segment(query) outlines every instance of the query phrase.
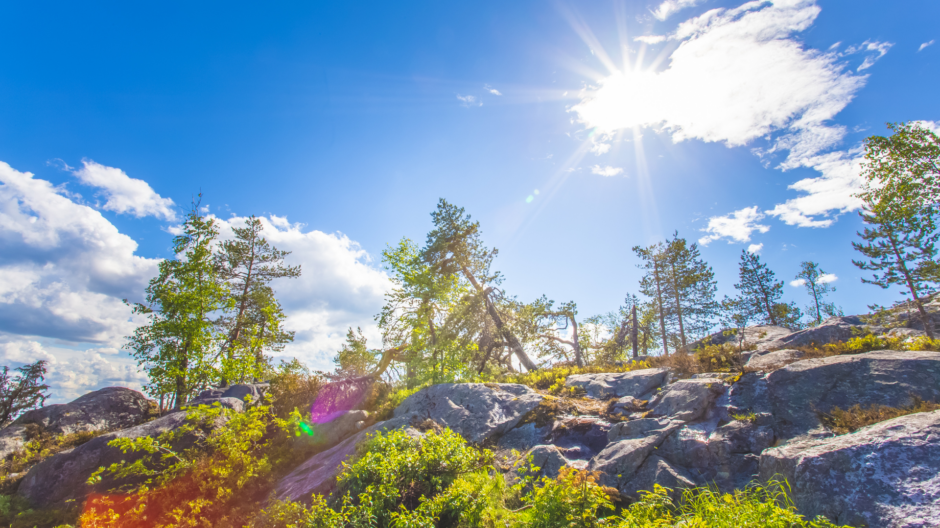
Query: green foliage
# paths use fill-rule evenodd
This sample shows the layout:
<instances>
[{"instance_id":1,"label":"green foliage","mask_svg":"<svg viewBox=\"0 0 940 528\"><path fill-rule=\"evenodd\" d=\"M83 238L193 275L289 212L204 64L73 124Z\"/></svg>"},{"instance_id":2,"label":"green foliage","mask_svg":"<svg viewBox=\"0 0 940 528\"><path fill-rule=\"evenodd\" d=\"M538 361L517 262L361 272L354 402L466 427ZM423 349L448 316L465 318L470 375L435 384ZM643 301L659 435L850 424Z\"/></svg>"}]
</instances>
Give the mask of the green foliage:
<instances>
[{"instance_id":1,"label":"green foliage","mask_svg":"<svg viewBox=\"0 0 940 528\"><path fill-rule=\"evenodd\" d=\"M22 449L9 455L0 462L0 492L6 493L15 489L18 483L28 469L55 454L81 445L95 437L105 433L108 431L82 431L74 433L58 435L48 432L40 424L26 424L25 435L27 440Z\"/></svg>"},{"instance_id":2,"label":"green foliage","mask_svg":"<svg viewBox=\"0 0 940 528\"><path fill-rule=\"evenodd\" d=\"M720 345L708 344L698 349L694 354L695 358L699 365L699 369L703 372L728 372L741 370L743 363L740 352L732 343L725 343Z\"/></svg>"},{"instance_id":3,"label":"green foliage","mask_svg":"<svg viewBox=\"0 0 940 528\"><path fill-rule=\"evenodd\" d=\"M837 290L827 280L828 276L818 263L804 260L801 264L801 270L795 277L796 281L801 281L807 292L811 296L812 302L807 308L807 313L814 317L813 324L818 325L822 323L823 316L830 317L842 315L842 311L833 303L824 301L824 297Z\"/></svg>"},{"instance_id":4,"label":"green foliage","mask_svg":"<svg viewBox=\"0 0 940 528\"><path fill-rule=\"evenodd\" d=\"M752 412L748 412L746 413L732 413L731 416L734 420L752 423L756 422L757 418L756 414Z\"/></svg>"},{"instance_id":5,"label":"green foliage","mask_svg":"<svg viewBox=\"0 0 940 528\"><path fill-rule=\"evenodd\" d=\"M137 486L120 486L124 493L89 497L80 523L85 528L156 526L231 527L243 525L259 500L263 500L272 487L277 468L290 460L289 435L295 424L275 416L270 405L256 405L241 413L215 406L200 406L188 412L186 424L156 437L118 438L108 443L130 455L127 460L100 469L88 480L97 484L105 477L120 479L130 477L143 482Z\"/></svg>"},{"instance_id":6,"label":"green foliage","mask_svg":"<svg viewBox=\"0 0 940 528\"><path fill-rule=\"evenodd\" d=\"M278 418L287 419L296 412L303 416L309 416L311 404L315 401L324 383L323 377L319 373L311 371L302 363L295 358L290 361L281 361L279 365L274 368L269 378L269 385L267 393L272 399L272 411Z\"/></svg>"},{"instance_id":7,"label":"green foliage","mask_svg":"<svg viewBox=\"0 0 940 528\"><path fill-rule=\"evenodd\" d=\"M744 317L749 320L756 320L761 323L794 328L798 328L802 313L795 305L780 302L783 292L783 281L775 281L775 274L760 259L759 255L742 249L739 267L739 283L733 286L739 291L739 299L736 305L730 302L727 308L732 308L738 317Z\"/></svg>"},{"instance_id":8,"label":"green foliage","mask_svg":"<svg viewBox=\"0 0 940 528\"><path fill-rule=\"evenodd\" d=\"M11 528L34 528L38 526L55 526L59 528L69 528L79 514L73 509L53 509L35 510L31 508L25 499L16 495L0 495L0 525Z\"/></svg>"},{"instance_id":9,"label":"green foliage","mask_svg":"<svg viewBox=\"0 0 940 528\"><path fill-rule=\"evenodd\" d=\"M48 385L43 383L47 364L47 360L38 360L34 363L26 364L16 369L18 373L15 377L10 378L8 366L3 366L0 375L0 427L4 426L19 416L22 412L42 406L47 396Z\"/></svg>"},{"instance_id":10,"label":"green foliage","mask_svg":"<svg viewBox=\"0 0 940 528\"><path fill-rule=\"evenodd\" d=\"M648 362L627 362L621 365L590 365L583 367L579 367L568 365L562 365L523 373L507 374L492 378L485 378L481 381L492 381L502 383L515 383L525 385L535 389L546 390L554 394L562 394L565 390L564 385L568 376L580 374L627 372L651 367Z\"/></svg>"},{"instance_id":11,"label":"green foliage","mask_svg":"<svg viewBox=\"0 0 940 528\"><path fill-rule=\"evenodd\" d=\"M597 484L599 473L575 469L565 465L556 479L542 478L540 486L536 486L522 499L530 508L520 513L520 518L515 524L532 528L591 528L607 525L599 517L605 514L613 513L614 508L609 495L610 491Z\"/></svg>"},{"instance_id":12,"label":"green foliage","mask_svg":"<svg viewBox=\"0 0 940 528\"><path fill-rule=\"evenodd\" d=\"M867 138L865 144L865 161L863 165L862 175L868 182L882 188L885 195L901 193L910 201L919 206L938 203L940 196L940 136L916 122L906 123L888 123L887 127L893 134L889 136L872 136Z\"/></svg>"},{"instance_id":13,"label":"green foliage","mask_svg":"<svg viewBox=\"0 0 940 528\"><path fill-rule=\"evenodd\" d=\"M339 378L350 378L363 376L372 372L378 364L379 356L379 351L370 349L366 345L367 341L360 328L355 332L349 327L345 343L334 359L335 369L335 376Z\"/></svg>"}]
</instances>

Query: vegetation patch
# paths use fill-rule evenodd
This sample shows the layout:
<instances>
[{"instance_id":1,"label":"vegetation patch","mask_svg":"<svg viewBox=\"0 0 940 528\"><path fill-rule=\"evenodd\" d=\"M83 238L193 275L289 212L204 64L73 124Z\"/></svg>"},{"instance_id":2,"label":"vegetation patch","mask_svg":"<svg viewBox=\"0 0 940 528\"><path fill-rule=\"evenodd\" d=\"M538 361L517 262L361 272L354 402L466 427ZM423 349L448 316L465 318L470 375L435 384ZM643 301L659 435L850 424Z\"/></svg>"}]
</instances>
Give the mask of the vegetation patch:
<instances>
[{"instance_id":1,"label":"vegetation patch","mask_svg":"<svg viewBox=\"0 0 940 528\"><path fill-rule=\"evenodd\" d=\"M27 424L25 428L26 442L23 450L12 453L0 462L0 493L7 494L15 492L19 482L30 468L49 457L55 454L81 445L100 435L105 434L110 431L84 431L62 435L56 435L47 431L40 424Z\"/></svg>"},{"instance_id":2,"label":"vegetation patch","mask_svg":"<svg viewBox=\"0 0 940 528\"><path fill-rule=\"evenodd\" d=\"M933 339L925 336L921 336L913 339L906 339L902 337L880 337L873 334L868 334L852 338L847 341L831 343L821 346L795 347L805 353L804 359L821 358L842 355L859 354L879 350L922 351L940 351L940 339Z\"/></svg>"},{"instance_id":3,"label":"vegetation patch","mask_svg":"<svg viewBox=\"0 0 940 528\"><path fill-rule=\"evenodd\" d=\"M513 383L525 385L534 389L545 390L552 394L560 394L575 395L577 394L565 388L565 382L569 376L583 374L612 373L620 373L651 368L651 364L645 360L636 362L626 362L622 364L600 364L581 367L565 364L555 365L549 368L519 373L513 373L500 376L492 381L503 383Z\"/></svg>"},{"instance_id":4,"label":"vegetation patch","mask_svg":"<svg viewBox=\"0 0 940 528\"><path fill-rule=\"evenodd\" d=\"M912 396L912 403L908 406L898 408L875 404L864 408L858 403L846 410L836 407L826 413L820 413L820 418L823 423L834 432L840 435L854 432L864 427L895 418L915 413L936 411L940 409L940 404L933 402L927 402L916 396Z\"/></svg>"}]
</instances>

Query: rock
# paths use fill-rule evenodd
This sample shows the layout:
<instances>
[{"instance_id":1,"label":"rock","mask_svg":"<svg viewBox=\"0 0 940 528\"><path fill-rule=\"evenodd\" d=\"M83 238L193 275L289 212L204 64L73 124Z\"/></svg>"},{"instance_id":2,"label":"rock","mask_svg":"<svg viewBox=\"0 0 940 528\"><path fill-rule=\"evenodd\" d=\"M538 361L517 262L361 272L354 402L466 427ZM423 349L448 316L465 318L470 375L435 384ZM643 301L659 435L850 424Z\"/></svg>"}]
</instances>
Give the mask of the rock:
<instances>
[{"instance_id":1,"label":"rock","mask_svg":"<svg viewBox=\"0 0 940 528\"><path fill-rule=\"evenodd\" d=\"M894 328L889 330L886 335L890 338L905 338L903 339L921 337L926 335L925 331L909 328Z\"/></svg>"},{"instance_id":2,"label":"rock","mask_svg":"<svg viewBox=\"0 0 940 528\"><path fill-rule=\"evenodd\" d=\"M613 442L627 439L644 437L650 434L650 432L660 430L665 428L671 424L671 420L664 418L644 418L646 419L633 420L626 422L622 422L612 425L608 433L608 441Z\"/></svg>"},{"instance_id":3,"label":"rock","mask_svg":"<svg viewBox=\"0 0 940 528\"><path fill-rule=\"evenodd\" d=\"M546 443L550 443L563 450L568 459L587 460L593 457L605 448L608 443L608 431L612 424L598 418L590 417L569 417L565 419L555 421L551 430L546 438Z\"/></svg>"},{"instance_id":4,"label":"rock","mask_svg":"<svg viewBox=\"0 0 940 528\"><path fill-rule=\"evenodd\" d=\"M666 382L669 369L661 368L654 368L621 373L582 374L569 376L564 384L566 388L582 388L588 397L597 399L620 398L626 396L631 396L638 398L651 392Z\"/></svg>"},{"instance_id":5,"label":"rock","mask_svg":"<svg viewBox=\"0 0 940 528\"><path fill-rule=\"evenodd\" d=\"M115 486L115 481L107 481L95 486L87 485L87 479L99 468L123 460L130 462L136 460L133 455L122 453L120 449L108 446L108 442L116 438L137 438L145 436L155 437L162 433L182 426L186 420L186 412L176 412L147 423L119 431L99 436L73 449L58 453L44 460L31 468L21 482L16 493L25 499L34 508L45 508L60 507L68 501L80 501L91 492L102 493ZM181 450L191 445L195 438L187 435L176 447Z\"/></svg>"},{"instance_id":6,"label":"rock","mask_svg":"<svg viewBox=\"0 0 940 528\"><path fill-rule=\"evenodd\" d=\"M196 407L202 405L209 406L218 405L224 408L233 410L236 412L243 412L245 408L245 402L239 399L227 397L223 398L197 398L181 406L180 410L184 410Z\"/></svg>"},{"instance_id":7,"label":"rock","mask_svg":"<svg viewBox=\"0 0 940 528\"><path fill-rule=\"evenodd\" d=\"M545 439L552 428L551 426L537 427L535 423L530 422L515 428L509 431L500 437L497 443L497 450L505 452L513 450L524 452L537 445L543 444Z\"/></svg>"},{"instance_id":8,"label":"rock","mask_svg":"<svg viewBox=\"0 0 940 528\"><path fill-rule=\"evenodd\" d=\"M772 410L767 380L767 374L760 372L747 372L742 375L738 381L732 384L729 390L729 412L734 413L745 414L750 412L769 415Z\"/></svg>"},{"instance_id":9,"label":"rock","mask_svg":"<svg viewBox=\"0 0 940 528\"><path fill-rule=\"evenodd\" d=\"M713 378L681 380L667 387L656 399L651 405L651 412L658 416L669 416L680 420L689 421L696 420L704 414L719 395L724 392L725 386L722 380Z\"/></svg>"},{"instance_id":10,"label":"rock","mask_svg":"<svg viewBox=\"0 0 940 528\"><path fill-rule=\"evenodd\" d=\"M569 465L569 461L561 453L557 447L553 445L540 445L534 447L525 454L518 464L516 471L519 476L524 476L527 474L536 478L547 477L553 479L558 476L562 467ZM533 473L527 473L529 467L537 467L540 469ZM527 461L531 456L531 464Z\"/></svg>"},{"instance_id":11,"label":"rock","mask_svg":"<svg viewBox=\"0 0 940 528\"><path fill-rule=\"evenodd\" d=\"M806 346L820 346L831 343L848 340L859 335L871 333L880 334L884 329L880 327L867 325L857 316L842 316L830 318L818 326L798 331L777 338L770 342L765 343L758 349L767 350L791 348Z\"/></svg>"},{"instance_id":12,"label":"rock","mask_svg":"<svg viewBox=\"0 0 940 528\"><path fill-rule=\"evenodd\" d=\"M612 402L609 406L607 412L611 415L629 415L630 413L637 412L644 410L649 401L639 399L632 396L625 396Z\"/></svg>"},{"instance_id":13,"label":"rock","mask_svg":"<svg viewBox=\"0 0 940 528\"><path fill-rule=\"evenodd\" d=\"M139 392L122 387L108 387L86 394L67 404L55 404L28 411L16 419L12 424L23 425L34 423L53 434L68 434L83 431L96 431L121 429L137 425L151 416L153 403Z\"/></svg>"},{"instance_id":14,"label":"rock","mask_svg":"<svg viewBox=\"0 0 940 528\"><path fill-rule=\"evenodd\" d=\"M344 439L364 429L369 419L369 412L361 410L355 410L341 413L332 420L330 422L312 425L313 435L301 437L313 445L330 447L335 445Z\"/></svg>"},{"instance_id":15,"label":"rock","mask_svg":"<svg viewBox=\"0 0 940 528\"><path fill-rule=\"evenodd\" d=\"M26 425L10 425L0 430L0 461L16 452L22 450L28 440L26 433Z\"/></svg>"},{"instance_id":16,"label":"rock","mask_svg":"<svg viewBox=\"0 0 940 528\"><path fill-rule=\"evenodd\" d=\"M755 478L758 471L759 452L773 444L774 438L772 427L760 426L746 422L735 421L719 427L715 426L714 422L706 422L684 425L665 439L656 453L675 466L686 468L689 472L690 478L699 484L716 484L721 491L726 492L736 488L742 488Z\"/></svg>"},{"instance_id":17,"label":"rock","mask_svg":"<svg viewBox=\"0 0 940 528\"><path fill-rule=\"evenodd\" d=\"M791 364L768 375L767 381L777 437L785 442L801 436L825 437L832 435L821 423L817 412L828 412L835 407L847 409L857 404L864 406L878 404L893 407L901 407L912 403L911 397L916 396L928 401L940 401L940 353L913 351L875 351L862 354L834 356L825 358L804 360Z\"/></svg>"},{"instance_id":18,"label":"rock","mask_svg":"<svg viewBox=\"0 0 940 528\"><path fill-rule=\"evenodd\" d=\"M692 478L684 469L671 465L664 458L651 454L627 483L623 485L620 491L624 497L631 501L636 501L642 498L640 491L651 491L656 483L670 489L669 495L674 500L678 499L683 489L696 487L696 485Z\"/></svg>"},{"instance_id":19,"label":"rock","mask_svg":"<svg viewBox=\"0 0 940 528\"><path fill-rule=\"evenodd\" d=\"M938 526L940 517L940 411L903 416L867 427L853 433L823 440L810 440L764 451L760 460L760 478L765 481L775 478L785 478L791 487L791 497L800 513L809 518L824 514L837 524L865 525L870 528Z\"/></svg>"},{"instance_id":20,"label":"rock","mask_svg":"<svg viewBox=\"0 0 940 528\"><path fill-rule=\"evenodd\" d=\"M776 351L751 354L745 366L746 370L771 372L799 360L806 355L800 350L785 349Z\"/></svg>"},{"instance_id":21,"label":"rock","mask_svg":"<svg viewBox=\"0 0 940 528\"><path fill-rule=\"evenodd\" d=\"M343 462L356 453L357 445L366 440L373 434L378 432L404 428L412 435L419 436L419 432L409 427L416 415L408 415L377 423L347 438L330 449L314 455L278 482L275 487L275 495L278 500L308 501L312 494L328 494L335 488L337 475L341 472Z\"/></svg>"},{"instance_id":22,"label":"rock","mask_svg":"<svg viewBox=\"0 0 940 528\"><path fill-rule=\"evenodd\" d=\"M514 428L525 415L537 407L544 397L531 388L516 384L486 384L476 383L454 384L449 383L436 385L426 388L408 397L393 413L396 418L412 414L418 415L422 419L429 418L459 433L470 442L479 443L495 435L500 435Z\"/></svg>"},{"instance_id":23,"label":"rock","mask_svg":"<svg viewBox=\"0 0 940 528\"><path fill-rule=\"evenodd\" d=\"M266 383L257 383L255 384L236 384L223 388L211 388L201 392L196 398L184 404L181 408L186 408L201 405L210 405L217 401L224 407L232 409L240 412L244 410L246 396L249 396L249 403L254 403L260 400L269 385ZM237 403L231 400L237 400Z\"/></svg>"},{"instance_id":24,"label":"rock","mask_svg":"<svg viewBox=\"0 0 940 528\"><path fill-rule=\"evenodd\" d=\"M768 325L749 326L743 330L743 338L745 345L749 345L756 346L760 349L764 344L793 333L793 330L783 327ZM719 345L727 343L738 344L742 337L732 330L723 329L689 345L689 350L695 350L701 348L706 344Z\"/></svg>"},{"instance_id":25,"label":"rock","mask_svg":"<svg viewBox=\"0 0 940 528\"><path fill-rule=\"evenodd\" d=\"M671 422L666 422L662 428L648 431L645 436L625 439L611 443L595 457L590 462L588 468L592 471L601 471L600 482L604 485L620 488L633 477L636 471L653 451L660 445L665 438L680 426L681 422Z\"/></svg>"}]
</instances>

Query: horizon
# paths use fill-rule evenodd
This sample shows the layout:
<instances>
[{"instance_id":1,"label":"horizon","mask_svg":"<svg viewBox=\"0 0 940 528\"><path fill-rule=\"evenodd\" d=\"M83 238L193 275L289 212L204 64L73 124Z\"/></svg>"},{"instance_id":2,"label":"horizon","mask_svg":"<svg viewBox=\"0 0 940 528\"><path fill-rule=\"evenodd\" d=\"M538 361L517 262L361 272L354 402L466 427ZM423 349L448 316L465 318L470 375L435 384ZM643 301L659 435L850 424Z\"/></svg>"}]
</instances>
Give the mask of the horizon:
<instances>
[{"instance_id":1,"label":"horizon","mask_svg":"<svg viewBox=\"0 0 940 528\"><path fill-rule=\"evenodd\" d=\"M677 235L698 243L718 282L718 298L733 294L740 251L755 251L785 285L785 299L803 307L810 299L793 281L802 261L818 261L838 290L829 297L849 315L902 300L899 291L862 284L851 243L862 225L857 213L861 146L867 136L890 134L884 123L920 121L940 131L940 106L932 90L940 80L940 48L935 44L940 4L924 0L904 3L792 0L761 2L702 0L642 1L441 5L425 2L407 8L362 3L322 6L166 6L156 9L113 3L91 7L68 4L3 6L6 52L0 58L0 188L0 352L8 367L48 358L54 404L111 384L139 389L146 378L121 345L136 323L122 300L140 301L160 259L172 258L170 241L195 195L225 229L251 215L263 218L266 238L304 268L301 279L273 284L298 337L282 354L328 371L348 329L361 326L371 345L379 338L374 322L389 284L380 262L382 249L406 236L422 245L439 197L464 208L480 224L485 244L500 250L493 267L503 273L505 291L527 303L539 297L578 303L579 319L617 309L642 277L632 250Z\"/></svg>"}]
</instances>

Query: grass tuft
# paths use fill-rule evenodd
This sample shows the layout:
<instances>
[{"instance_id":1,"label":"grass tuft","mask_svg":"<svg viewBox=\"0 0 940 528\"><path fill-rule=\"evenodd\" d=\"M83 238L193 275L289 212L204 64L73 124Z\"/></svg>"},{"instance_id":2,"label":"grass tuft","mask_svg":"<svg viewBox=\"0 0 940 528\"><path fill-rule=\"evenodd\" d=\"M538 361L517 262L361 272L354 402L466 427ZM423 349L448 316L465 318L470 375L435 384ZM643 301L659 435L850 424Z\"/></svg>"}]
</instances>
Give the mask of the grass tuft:
<instances>
[{"instance_id":1,"label":"grass tuft","mask_svg":"<svg viewBox=\"0 0 940 528\"><path fill-rule=\"evenodd\" d=\"M912 396L912 403L908 406L897 408L875 404L865 408L858 404L846 410L836 407L826 413L820 413L820 418L823 424L839 435L851 433L870 425L902 416L922 412L928 412L940 410L940 404L932 402L927 402L916 396Z\"/></svg>"}]
</instances>

